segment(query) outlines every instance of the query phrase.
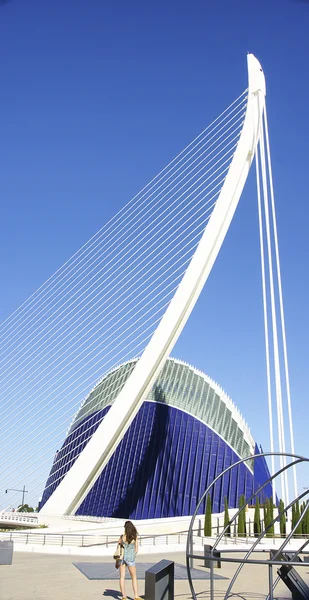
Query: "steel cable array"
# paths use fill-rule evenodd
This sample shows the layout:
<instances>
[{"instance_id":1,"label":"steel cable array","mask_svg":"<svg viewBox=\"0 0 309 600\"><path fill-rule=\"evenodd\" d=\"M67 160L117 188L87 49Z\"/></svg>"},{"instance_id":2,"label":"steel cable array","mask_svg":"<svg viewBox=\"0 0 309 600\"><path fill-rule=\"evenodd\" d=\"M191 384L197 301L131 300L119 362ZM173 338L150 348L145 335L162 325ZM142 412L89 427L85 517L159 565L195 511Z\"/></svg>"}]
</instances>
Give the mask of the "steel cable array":
<instances>
[{"instance_id":1,"label":"steel cable array","mask_svg":"<svg viewBox=\"0 0 309 600\"><path fill-rule=\"evenodd\" d=\"M146 186L16 311L0 326L0 381L2 418L0 436L0 460L1 488L20 488L25 482L29 490L28 503L36 504L43 490L57 449L61 447L69 426L81 403L100 378L118 365L142 353L172 298L190 261L215 205L238 142L246 109L247 95L246 91ZM66 457L69 464L73 459L81 442L77 437L74 456L69 451ZM86 431L91 436L90 415L84 414Z\"/></svg>"}]
</instances>

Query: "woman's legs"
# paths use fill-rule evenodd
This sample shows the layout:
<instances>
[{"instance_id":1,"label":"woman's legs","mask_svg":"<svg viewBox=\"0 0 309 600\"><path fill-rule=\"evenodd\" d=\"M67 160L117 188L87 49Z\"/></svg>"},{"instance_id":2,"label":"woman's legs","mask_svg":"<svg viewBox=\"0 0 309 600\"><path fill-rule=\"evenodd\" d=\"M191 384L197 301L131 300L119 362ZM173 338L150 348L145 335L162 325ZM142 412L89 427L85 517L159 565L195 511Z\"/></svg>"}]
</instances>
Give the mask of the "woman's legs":
<instances>
[{"instance_id":1,"label":"woman's legs","mask_svg":"<svg viewBox=\"0 0 309 600\"><path fill-rule=\"evenodd\" d=\"M123 598L125 598L126 597L125 592L125 574L126 566L125 564L121 564L119 568L120 580L120 590Z\"/></svg>"},{"instance_id":2,"label":"woman's legs","mask_svg":"<svg viewBox=\"0 0 309 600\"><path fill-rule=\"evenodd\" d=\"M129 571L132 579L132 585L134 594L134 598L138 598L138 588L136 572L136 567L134 566L128 566Z\"/></svg>"}]
</instances>

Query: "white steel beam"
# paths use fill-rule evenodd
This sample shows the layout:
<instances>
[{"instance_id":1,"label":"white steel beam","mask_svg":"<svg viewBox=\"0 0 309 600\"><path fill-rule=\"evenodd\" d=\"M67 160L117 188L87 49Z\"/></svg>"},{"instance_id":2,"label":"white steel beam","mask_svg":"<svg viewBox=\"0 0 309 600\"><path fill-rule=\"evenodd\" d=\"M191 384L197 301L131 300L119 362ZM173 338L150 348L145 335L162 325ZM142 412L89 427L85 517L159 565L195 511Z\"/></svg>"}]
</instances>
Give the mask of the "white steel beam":
<instances>
[{"instance_id":1,"label":"white steel beam","mask_svg":"<svg viewBox=\"0 0 309 600\"><path fill-rule=\"evenodd\" d=\"M107 414L78 458L41 510L41 514L74 514L92 487L117 447L138 411L146 395L156 379L179 336L197 300L213 266L231 222L245 184L254 155L259 135L266 91L264 75L259 62L253 55L248 54L248 71L249 83L247 109L241 135L225 181L211 217L184 276L168 308L134 370Z\"/></svg>"}]
</instances>

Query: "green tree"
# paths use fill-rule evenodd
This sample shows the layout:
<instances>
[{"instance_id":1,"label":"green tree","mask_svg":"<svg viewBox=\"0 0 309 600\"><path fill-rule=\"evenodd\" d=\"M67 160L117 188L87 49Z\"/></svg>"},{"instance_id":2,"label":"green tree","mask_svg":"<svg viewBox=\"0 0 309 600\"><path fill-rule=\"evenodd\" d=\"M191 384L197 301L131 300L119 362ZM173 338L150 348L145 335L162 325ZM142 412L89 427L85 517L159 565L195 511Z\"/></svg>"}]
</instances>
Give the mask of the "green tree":
<instances>
[{"instance_id":1,"label":"green tree","mask_svg":"<svg viewBox=\"0 0 309 600\"><path fill-rule=\"evenodd\" d=\"M303 536L306 532L306 525L307 525L305 517L304 517L301 522L301 530ZM303 515L305 507L305 502L302 502L301 506L300 504L300 514Z\"/></svg>"},{"instance_id":2,"label":"green tree","mask_svg":"<svg viewBox=\"0 0 309 600\"><path fill-rule=\"evenodd\" d=\"M225 507L224 510L224 524L225 534L226 536L230 536L230 526L229 524L230 520L228 508L228 504L227 497L225 497L224 502Z\"/></svg>"},{"instance_id":3,"label":"green tree","mask_svg":"<svg viewBox=\"0 0 309 600\"><path fill-rule=\"evenodd\" d=\"M204 535L209 538L212 534L212 515L211 498L209 494L208 494L206 502L205 520L204 523Z\"/></svg>"},{"instance_id":4,"label":"green tree","mask_svg":"<svg viewBox=\"0 0 309 600\"><path fill-rule=\"evenodd\" d=\"M304 515L304 517L302 521L302 532L305 537L307 537L309 533L309 509L307 509ZM306 504L305 500L302 504L301 509L302 514L305 510L306 508Z\"/></svg>"},{"instance_id":5,"label":"green tree","mask_svg":"<svg viewBox=\"0 0 309 600\"><path fill-rule=\"evenodd\" d=\"M256 500L254 516L254 534L257 538L259 536L261 532L260 513L260 506L259 499L257 496Z\"/></svg>"},{"instance_id":6,"label":"green tree","mask_svg":"<svg viewBox=\"0 0 309 600\"><path fill-rule=\"evenodd\" d=\"M273 500L271 496L269 499L269 526L270 524L269 531L269 537L273 537L274 535L274 524L270 525L274 519L274 509Z\"/></svg>"},{"instance_id":7,"label":"green tree","mask_svg":"<svg viewBox=\"0 0 309 600\"><path fill-rule=\"evenodd\" d=\"M269 503L267 498L266 500L263 507L264 521L264 531L266 531L269 525ZM268 532L266 532L266 536L268 536Z\"/></svg>"},{"instance_id":8,"label":"green tree","mask_svg":"<svg viewBox=\"0 0 309 600\"><path fill-rule=\"evenodd\" d=\"M308 536L309 534L309 507L306 512L305 518L306 526L306 534L304 535Z\"/></svg>"},{"instance_id":9,"label":"green tree","mask_svg":"<svg viewBox=\"0 0 309 600\"><path fill-rule=\"evenodd\" d=\"M279 501L279 505L280 523L280 533L281 535L285 535L286 533L286 515L284 511L284 503L282 499Z\"/></svg>"},{"instance_id":10,"label":"green tree","mask_svg":"<svg viewBox=\"0 0 309 600\"><path fill-rule=\"evenodd\" d=\"M241 537L245 536L246 534L245 513L245 496L241 495L239 499L239 508L242 509L238 517L238 536Z\"/></svg>"},{"instance_id":11,"label":"green tree","mask_svg":"<svg viewBox=\"0 0 309 600\"><path fill-rule=\"evenodd\" d=\"M295 518L295 526L301 515L300 511L299 502L299 501L297 501L295 505L294 520ZM302 523L299 523L299 524L294 532L295 536L300 536L302 533Z\"/></svg>"},{"instance_id":12,"label":"green tree","mask_svg":"<svg viewBox=\"0 0 309 600\"><path fill-rule=\"evenodd\" d=\"M34 512L34 511L33 507L32 507L27 504L22 504L24 505L20 505L17 509L18 512Z\"/></svg>"},{"instance_id":13,"label":"green tree","mask_svg":"<svg viewBox=\"0 0 309 600\"><path fill-rule=\"evenodd\" d=\"M292 507L292 530L294 527L296 522L295 517L295 504L293 504Z\"/></svg>"}]
</instances>

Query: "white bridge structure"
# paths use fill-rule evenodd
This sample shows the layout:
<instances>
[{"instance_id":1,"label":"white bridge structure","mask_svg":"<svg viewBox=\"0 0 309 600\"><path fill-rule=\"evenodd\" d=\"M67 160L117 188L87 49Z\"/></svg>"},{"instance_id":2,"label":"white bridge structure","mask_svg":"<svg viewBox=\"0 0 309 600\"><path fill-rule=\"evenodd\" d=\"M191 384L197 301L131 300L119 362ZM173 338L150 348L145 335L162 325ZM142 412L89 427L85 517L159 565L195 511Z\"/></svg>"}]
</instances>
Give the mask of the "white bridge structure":
<instances>
[{"instance_id":1,"label":"white bridge structure","mask_svg":"<svg viewBox=\"0 0 309 600\"><path fill-rule=\"evenodd\" d=\"M103 373L134 356L140 355L140 359L108 412L75 461L64 477L59 463L59 484L41 510L43 514L74 514L96 481L126 432L179 337L209 276L233 218L253 160L256 156L264 308L270 435L270 450L286 451L283 403L283 386L286 390L291 452L294 453L294 443L277 232L265 101L266 91L264 74L257 58L248 54L248 88L207 128L11 316L0 327L0 373L1 407L0 475L2 488L20 488L25 482L29 491L28 503L42 492L51 465L80 404ZM288 501L288 481L283 475L281 496ZM274 427L273 394L275 388L277 428ZM283 350L279 349L279 338L283 340ZM279 359L283 352L283 367Z\"/></svg>"},{"instance_id":2,"label":"white bridge structure","mask_svg":"<svg viewBox=\"0 0 309 600\"><path fill-rule=\"evenodd\" d=\"M32 513L24 513L12 512L9 510L5 510L0 512L0 527L5 527L26 526L33 528L40 526L38 522L38 517Z\"/></svg>"}]
</instances>

